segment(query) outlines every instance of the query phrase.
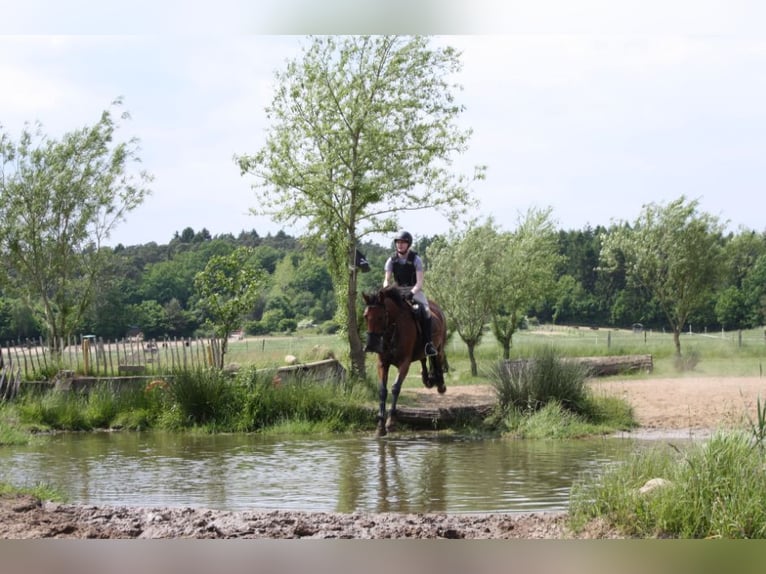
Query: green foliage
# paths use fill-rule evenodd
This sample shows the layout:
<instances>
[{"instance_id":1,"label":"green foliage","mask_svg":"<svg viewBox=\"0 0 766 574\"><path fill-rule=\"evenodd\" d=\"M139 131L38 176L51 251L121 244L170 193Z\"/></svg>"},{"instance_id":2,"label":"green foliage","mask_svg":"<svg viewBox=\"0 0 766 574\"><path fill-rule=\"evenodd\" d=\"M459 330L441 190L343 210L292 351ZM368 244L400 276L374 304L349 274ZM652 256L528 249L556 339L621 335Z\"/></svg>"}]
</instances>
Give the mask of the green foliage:
<instances>
[{"instance_id":1,"label":"green foliage","mask_svg":"<svg viewBox=\"0 0 766 574\"><path fill-rule=\"evenodd\" d=\"M66 496L54 487L43 483L39 483L31 486L27 485L20 486L0 481L0 495L17 494L25 494L30 495L40 500L59 502L66 502Z\"/></svg>"},{"instance_id":2,"label":"green foliage","mask_svg":"<svg viewBox=\"0 0 766 574\"><path fill-rule=\"evenodd\" d=\"M0 229L0 259L7 268L4 274L10 284L32 309L39 310L49 336L55 341L69 336L79 327L103 270L101 243L126 214L140 205L149 191L145 186L152 180L144 171L133 171L131 165L139 161L137 140L116 142L118 124L110 111L104 111L96 124L64 134L58 141L43 135L39 123L34 132L26 125L17 143L0 131Z\"/></svg>"},{"instance_id":3,"label":"green foliage","mask_svg":"<svg viewBox=\"0 0 766 574\"><path fill-rule=\"evenodd\" d=\"M212 424L219 425L225 428L231 421L237 409L238 396L232 383L231 376L219 369L207 368L177 369L169 379L167 390L168 400L175 415L175 420L183 426L190 426Z\"/></svg>"},{"instance_id":4,"label":"green foliage","mask_svg":"<svg viewBox=\"0 0 766 574\"><path fill-rule=\"evenodd\" d=\"M497 296L493 280L497 275L495 266L504 246L491 219L479 226L473 225L446 238L441 238L430 245L428 253L430 267L426 281L425 289L430 298L438 302L445 313L450 333L456 332L467 346L471 363L471 373L475 376L478 371L474 354L475 347L480 343L485 332L485 327L491 315Z\"/></svg>"},{"instance_id":5,"label":"green foliage","mask_svg":"<svg viewBox=\"0 0 766 574\"><path fill-rule=\"evenodd\" d=\"M496 252L487 276L481 278L491 283L492 295L490 302L491 329L496 339L503 347L503 359L509 359L512 339L528 312L537 305L542 305L553 292L556 283L554 271L563 258L556 251L556 238L550 217L551 210L530 209L523 218L519 218L517 229L513 232L499 234L498 244L492 247Z\"/></svg>"},{"instance_id":6,"label":"green foliage","mask_svg":"<svg viewBox=\"0 0 766 574\"><path fill-rule=\"evenodd\" d=\"M363 376L365 356L358 332L358 284L353 264L359 241L369 234L396 229L396 212L408 209L436 209L455 216L473 202L466 188L470 180L483 177L483 168L478 168L472 179L456 173L452 166L455 157L466 151L471 130L461 128L457 120L463 108L455 104L453 79L462 66L458 54L453 48L432 48L426 37L368 36L314 36L300 58L288 62L284 70L276 72L276 92L266 114L271 123L263 149L236 158L242 174L254 175L258 208L253 211L284 221L306 223L308 243L324 251L337 300L336 321L344 326L349 345L353 376Z\"/></svg>"},{"instance_id":7,"label":"green foliage","mask_svg":"<svg viewBox=\"0 0 766 574\"><path fill-rule=\"evenodd\" d=\"M603 473L582 478L573 486L570 513L573 525L579 528L592 518L600 518L621 528L626 534L643 538L653 537L702 538L737 538L758 539L766 537L766 509L763 504L766 494L766 481L763 452L753 446L752 437L742 431L716 433L708 440L694 443L684 450L663 446L639 451L629 461L609 467ZM641 493L639 489L652 479L666 480L666 485L647 493Z\"/></svg>"},{"instance_id":8,"label":"green foliage","mask_svg":"<svg viewBox=\"0 0 766 574\"><path fill-rule=\"evenodd\" d=\"M319 383L309 377L297 377L288 383L276 384L270 377L265 377L253 368L241 374L238 378L238 383L244 391L242 411L240 419L239 430L252 431L284 425L288 420L292 424L297 422L302 423L322 424L326 430L333 431L371 428L374 420L366 403L370 398L369 390L362 385L352 383L348 386L337 384Z\"/></svg>"},{"instance_id":9,"label":"green foliage","mask_svg":"<svg viewBox=\"0 0 766 574\"><path fill-rule=\"evenodd\" d=\"M205 312L207 321L222 344L219 367L224 367L229 335L235 330L241 327L244 317L253 307L257 299L264 280L263 271L253 266L250 260L252 252L250 248L241 247L227 255L217 255L210 258L204 270L195 276L194 287L198 297L198 307Z\"/></svg>"},{"instance_id":10,"label":"green foliage","mask_svg":"<svg viewBox=\"0 0 766 574\"><path fill-rule=\"evenodd\" d=\"M587 403L587 368L576 362L561 360L557 352L550 345L540 349L532 359L518 365L502 362L496 365L490 372L489 377L497 395L500 408L505 412L516 410L524 412L533 412L541 409L549 403L556 402L566 409L574 413L581 413L585 411Z\"/></svg>"},{"instance_id":11,"label":"green foliage","mask_svg":"<svg viewBox=\"0 0 766 574\"><path fill-rule=\"evenodd\" d=\"M680 334L690 317L709 304L720 277L722 268L722 240L723 226L716 217L697 211L699 202L687 200L682 196L666 205L645 205L640 217L630 226L616 227L603 235L602 263L605 268L614 268L624 265L627 278L638 286L661 307L674 334L674 344L677 354L681 355Z\"/></svg>"},{"instance_id":12,"label":"green foliage","mask_svg":"<svg viewBox=\"0 0 766 574\"><path fill-rule=\"evenodd\" d=\"M17 425L13 425L4 419L6 414L3 410L5 406L5 403L0 403L0 446L4 446L23 445L29 443L29 435L23 432L17 428Z\"/></svg>"},{"instance_id":13,"label":"green foliage","mask_svg":"<svg viewBox=\"0 0 766 574\"><path fill-rule=\"evenodd\" d=\"M766 453L766 403L762 402L760 394L757 399L756 410L756 418L754 419L748 415L748 421L752 435L756 445L762 452Z\"/></svg>"}]
</instances>

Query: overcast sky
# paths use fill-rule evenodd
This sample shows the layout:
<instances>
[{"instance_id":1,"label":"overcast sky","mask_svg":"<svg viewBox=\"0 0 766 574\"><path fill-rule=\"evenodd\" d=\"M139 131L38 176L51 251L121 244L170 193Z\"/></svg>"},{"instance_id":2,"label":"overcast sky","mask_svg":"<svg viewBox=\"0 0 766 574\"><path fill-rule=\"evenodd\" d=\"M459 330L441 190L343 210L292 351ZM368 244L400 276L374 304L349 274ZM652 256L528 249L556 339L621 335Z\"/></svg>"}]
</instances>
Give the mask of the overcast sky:
<instances>
[{"instance_id":1,"label":"overcast sky","mask_svg":"<svg viewBox=\"0 0 766 574\"><path fill-rule=\"evenodd\" d=\"M206 229L214 235L254 229L261 235L281 229L295 236L302 232L247 213L256 204L250 178L240 176L232 156L259 150L268 126L263 109L270 103L274 71L299 54L307 33L400 32L439 34L433 41L452 45L462 52L464 90L458 98L467 108L460 121L474 130L469 152L454 167L468 173L474 164L487 164L487 179L472 188L481 205L475 217L493 216L500 225L513 230L519 215L531 207L550 208L559 229L577 229L637 218L646 203L665 203L681 196L699 200L701 209L729 222L730 229L766 230L766 11L753 1L608 2L604 0L505 2L486 12L487 1L426 3L411 22L399 12L389 23L377 2L357 3L371 7L339 25L331 17L333 11L348 14L345 0L317 3L299 0L253 2L222 0L216 3L136 2L128 13L125 4L31 0L0 9L0 125L16 140L25 122L39 121L51 137L94 123L114 98L121 97L132 117L119 134L140 138L143 167L154 175L153 194L114 231L109 244L166 243L183 228ZM447 221L437 214L424 212L401 221L417 237L447 231ZM249 5L260 6L257 19ZM437 4L447 8L434 16ZM383 6L409 5L391 1Z\"/></svg>"}]
</instances>

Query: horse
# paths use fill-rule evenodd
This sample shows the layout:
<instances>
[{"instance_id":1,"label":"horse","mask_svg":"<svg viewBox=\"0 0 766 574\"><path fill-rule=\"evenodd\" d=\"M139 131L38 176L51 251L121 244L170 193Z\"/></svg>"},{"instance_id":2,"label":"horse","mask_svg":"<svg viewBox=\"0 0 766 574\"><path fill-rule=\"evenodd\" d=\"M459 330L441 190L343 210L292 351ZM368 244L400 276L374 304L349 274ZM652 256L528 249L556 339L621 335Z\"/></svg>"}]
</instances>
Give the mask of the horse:
<instances>
[{"instance_id":1,"label":"horse","mask_svg":"<svg viewBox=\"0 0 766 574\"><path fill-rule=\"evenodd\" d=\"M416 312L425 312L421 309L417 310L405 298L401 289L395 286L389 286L373 294L363 294L365 305L364 316L367 328L367 337L365 352L378 353L377 370L379 382L379 409L377 431L378 436L384 436L389 432L395 430L397 414L396 407L402 384L407 376L412 361L420 361L422 382L428 388L436 387L440 395L447 391L443 374L449 369L444 349L446 341L446 321L444 313L437 304L429 300L432 322L432 341L437 350L437 355L426 357L424 349L424 342ZM392 388L392 397L390 413L386 418L387 386L390 366L396 366L398 374Z\"/></svg>"}]
</instances>

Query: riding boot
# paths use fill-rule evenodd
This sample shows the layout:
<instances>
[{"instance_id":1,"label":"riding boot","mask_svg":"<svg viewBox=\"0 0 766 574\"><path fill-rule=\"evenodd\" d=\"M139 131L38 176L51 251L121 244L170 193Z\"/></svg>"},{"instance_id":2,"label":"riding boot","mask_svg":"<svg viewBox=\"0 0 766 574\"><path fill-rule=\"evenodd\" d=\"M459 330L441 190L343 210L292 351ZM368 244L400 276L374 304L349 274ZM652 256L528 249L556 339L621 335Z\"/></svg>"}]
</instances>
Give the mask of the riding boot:
<instances>
[{"instance_id":1,"label":"riding boot","mask_svg":"<svg viewBox=\"0 0 766 574\"><path fill-rule=\"evenodd\" d=\"M425 354L428 356L434 356L438 354L436 349L432 342L432 321L431 317L424 314L421 320L422 329L423 333L423 337L425 344Z\"/></svg>"}]
</instances>

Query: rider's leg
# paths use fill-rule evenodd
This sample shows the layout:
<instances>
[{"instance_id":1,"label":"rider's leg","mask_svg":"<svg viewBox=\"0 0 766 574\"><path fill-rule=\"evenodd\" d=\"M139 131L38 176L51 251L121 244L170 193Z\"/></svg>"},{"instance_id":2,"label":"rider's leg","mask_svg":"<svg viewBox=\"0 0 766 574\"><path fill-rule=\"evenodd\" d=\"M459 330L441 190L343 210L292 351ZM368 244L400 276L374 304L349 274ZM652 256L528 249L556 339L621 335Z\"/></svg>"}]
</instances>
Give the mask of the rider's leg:
<instances>
[{"instance_id":1,"label":"rider's leg","mask_svg":"<svg viewBox=\"0 0 766 574\"><path fill-rule=\"evenodd\" d=\"M415 300L420 306L419 312L421 320L421 326L423 334L425 353L428 356L433 356L438 354L436 349L432 342L432 323L430 310L427 299L424 293L421 291L415 295Z\"/></svg>"},{"instance_id":2,"label":"rider's leg","mask_svg":"<svg viewBox=\"0 0 766 574\"><path fill-rule=\"evenodd\" d=\"M425 348L425 354L428 356L433 356L437 355L437 351L432 341L432 320L430 314L423 313L421 321Z\"/></svg>"}]
</instances>

